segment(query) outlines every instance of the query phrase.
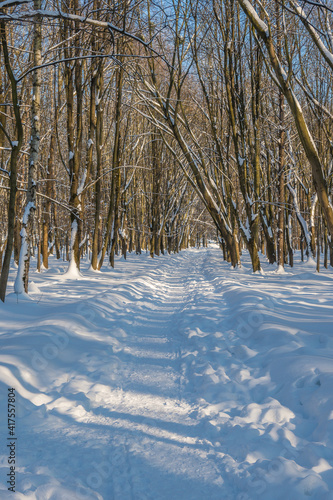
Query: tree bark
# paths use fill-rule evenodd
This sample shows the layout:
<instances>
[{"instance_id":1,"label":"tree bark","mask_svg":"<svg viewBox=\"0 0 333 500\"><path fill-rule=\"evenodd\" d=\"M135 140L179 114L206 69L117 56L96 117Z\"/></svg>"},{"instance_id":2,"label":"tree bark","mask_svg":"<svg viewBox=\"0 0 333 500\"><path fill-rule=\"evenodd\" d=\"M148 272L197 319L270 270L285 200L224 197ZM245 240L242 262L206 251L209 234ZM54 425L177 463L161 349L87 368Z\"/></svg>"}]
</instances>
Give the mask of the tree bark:
<instances>
[{"instance_id":1,"label":"tree bark","mask_svg":"<svg viewBox=\"0 0 333 500\"><path fill-rule=\"evenodd\" d=\"M7 242L4 259L1 271L0 282L0 298L4 303L8 279L10 266L10 262L13 248L13 244L15 221L15 207L17 187L17 164L19 155L23 140L23 131L18 93L17 83L12 70L8 51L6 29L5 21L0 20L0 35L3 51L6 71L10 81L14 114L16 127L16 141L11 141L10 170L10 192L8 208L8 223Z\"/></svg>"}]
</instances>

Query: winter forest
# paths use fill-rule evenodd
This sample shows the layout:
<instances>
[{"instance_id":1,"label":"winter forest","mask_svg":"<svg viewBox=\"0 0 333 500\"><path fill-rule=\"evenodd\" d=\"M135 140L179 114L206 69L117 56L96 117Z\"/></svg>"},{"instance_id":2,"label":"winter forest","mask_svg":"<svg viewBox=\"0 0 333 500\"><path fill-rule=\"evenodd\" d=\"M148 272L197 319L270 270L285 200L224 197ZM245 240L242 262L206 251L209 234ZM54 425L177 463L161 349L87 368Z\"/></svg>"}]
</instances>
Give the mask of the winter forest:
<instances>
[{"instance_id":1,"label":"winter forest","mask_svg":"<svg viewBox=\"0 0 333 500\"><path fill-rule=\"evenodd\" d=\"M0 2L0 416L0 497L6 499L55 500L171 500L333 499L333 238L333 3L329 0L90 0L4 0Z\"/></svg>"}]
</instances>

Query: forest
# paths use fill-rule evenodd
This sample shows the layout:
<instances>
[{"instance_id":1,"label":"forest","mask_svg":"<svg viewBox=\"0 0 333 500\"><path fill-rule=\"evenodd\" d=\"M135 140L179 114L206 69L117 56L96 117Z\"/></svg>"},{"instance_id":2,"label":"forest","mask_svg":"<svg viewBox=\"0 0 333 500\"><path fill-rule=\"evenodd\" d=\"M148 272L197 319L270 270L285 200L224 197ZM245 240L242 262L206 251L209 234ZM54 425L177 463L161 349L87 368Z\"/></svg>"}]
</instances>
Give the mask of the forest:
<instances>
[{"instance_id":1,"label":"forest","mask_svg":"<svg viewBox=\"0 0 333 500\"><path fill-rule=\"evenodd\" d=\"M69 262L71 272L79 272L81 257L88 253L93 270L100 270L106 258L113 267L115 255L146 250L152 257L217 240L223 257L235 268L241 264L242 249L250 253L253 272L261 270L260 252L279 267L292 266L294 250L301 250L302 259L317 259L317 268L333 266L333 211L331 201L333 148L332 105L333 38L331 24L332 10L329 3L307 1L257 2L252 4L247 0L202 1L180 0L155 2L148 0L103 1L5 0L0 3L1 48L0 53L0 219L0 254L1 258L0 299L4 301L12 256L18 268L14 293L28 292L30 256L37 256L37 269L47 269L50 254Z\"/></svg>"},{"instance_id":2,"label":"forest","mask_svg":"<svg viewBox=\"0 0 333 500\"><path fill-rule=\"evenodd\" d=\"M0 0L0 437L0 500L333 500L333 202L333 2L327 0Z\"/></svg>"}]
</instances>

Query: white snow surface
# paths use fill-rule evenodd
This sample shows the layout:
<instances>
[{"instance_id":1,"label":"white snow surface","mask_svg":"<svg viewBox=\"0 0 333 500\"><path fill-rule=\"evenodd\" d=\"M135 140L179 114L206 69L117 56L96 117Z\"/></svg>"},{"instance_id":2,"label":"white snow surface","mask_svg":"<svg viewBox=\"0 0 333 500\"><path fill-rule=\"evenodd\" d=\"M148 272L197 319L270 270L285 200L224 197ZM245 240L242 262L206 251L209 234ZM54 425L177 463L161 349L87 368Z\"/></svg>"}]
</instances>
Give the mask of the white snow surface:
<instances>
[{"instance_id":1,"label":"white snow surface","mask_svg":"<svg viewBox=\"0 0 333 500\"><path fill-rule=\"evenodd\" d=\"M115 269L103 268L101 273L89 272L89 262L82 262L82 278L73 280L61 278L68 265L51 257L49 270L39 274L31 272L31 300L27 302L13 293L14 266L11 271L7 302L0 305L0 425L1 429L0 476L0 498L39 500L253 500L308 499L329 500L333 498L333 312L333 272L324 270L320 275L309 265L300 263L297 255L295 268L286 267L285 273L279 274L263 260L264 274L252 274L249 257L243 254L243 267L234 271L223 261L220 249L213 245L206 249L183 251L179 254L151 259L148 255L129 255L126 262L118 257ZM8 457L7 402L8 386L16 389L16 439L16 494L7 490Z\"/></svg>"}]
</instances>

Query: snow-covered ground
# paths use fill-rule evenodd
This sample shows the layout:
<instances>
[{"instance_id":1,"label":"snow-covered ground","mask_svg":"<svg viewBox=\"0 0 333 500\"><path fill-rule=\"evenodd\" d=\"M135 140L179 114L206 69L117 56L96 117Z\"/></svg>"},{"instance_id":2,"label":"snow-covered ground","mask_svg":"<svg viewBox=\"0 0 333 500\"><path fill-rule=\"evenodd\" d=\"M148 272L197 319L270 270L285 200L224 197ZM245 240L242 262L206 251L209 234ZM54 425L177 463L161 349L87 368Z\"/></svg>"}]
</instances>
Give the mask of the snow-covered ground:
<instances>
[{"instance_id":1,"label":"snow-covered ground","mask_svg":"<svg viewBox=\"0 0 333 500\"><path fill-rule=\"evenodd\" d=\"M129 255L127 262L118 259L115 270L105 269L101 274L88 271L88 263L83 265L83 278L75 280L64 277L65 263L51 260L50 270L39 275L32 271L32 300L22 300L11 293L5 305L0 304L0 422L1 428L0 499L75 500L160 500L333 499L333 272L328 270L318 275L312 265L297 263L294 269L286 268L286 274L277 274L269 264L264 264L264 274L252 274L247 256L241 270L232 270L222 259L220 250L213 246L207 249L182 251L179 255L158 257ZM9 387L16 388L16 494L7 490L8 459L7 392Z\"/></svg>"}]
</instances>

